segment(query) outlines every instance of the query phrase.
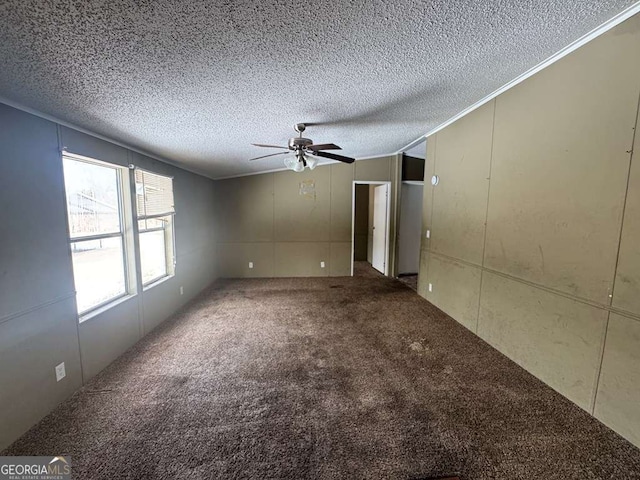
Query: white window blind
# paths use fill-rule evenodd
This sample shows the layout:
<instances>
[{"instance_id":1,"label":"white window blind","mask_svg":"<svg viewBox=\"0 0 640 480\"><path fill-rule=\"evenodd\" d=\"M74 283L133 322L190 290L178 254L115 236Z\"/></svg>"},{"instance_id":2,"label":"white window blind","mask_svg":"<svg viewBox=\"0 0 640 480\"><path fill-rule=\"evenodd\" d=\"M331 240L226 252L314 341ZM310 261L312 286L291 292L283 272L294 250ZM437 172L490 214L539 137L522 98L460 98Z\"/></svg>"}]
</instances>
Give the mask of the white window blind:
<instances>
[{"instance_id":1,"label":"white window blind","mask_svg":"<svg viewBox=\"0 0 640 480\"><path fill-rule=\"evenodd\" d=\"M171 215L175 212L174 207L174 202L172 178L145 171L140 169L135 169L136 193L136 199L138 218L143 219Z\"/></svg>"}]
</instances>

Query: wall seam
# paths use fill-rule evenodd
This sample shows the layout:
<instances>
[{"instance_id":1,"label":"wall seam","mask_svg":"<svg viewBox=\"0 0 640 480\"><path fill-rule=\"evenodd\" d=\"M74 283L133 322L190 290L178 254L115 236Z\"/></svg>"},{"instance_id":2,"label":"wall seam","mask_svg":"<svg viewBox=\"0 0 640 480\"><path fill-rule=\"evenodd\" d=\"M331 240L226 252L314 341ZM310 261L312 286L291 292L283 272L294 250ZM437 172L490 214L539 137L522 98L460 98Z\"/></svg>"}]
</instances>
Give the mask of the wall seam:
<instances>
[{"instance_id":1,"label":"wall seam","mask_svg":"<svg viewBox=\"0 0 640 480\"><path fill-rule=\"evenodd\" d=\"M637 132L636 131L636 127L638 124L640 108L640 93L639 93L636 113L635 124L633 128L633 132L630 149L627 153L629 153L629 161L625 189L623 205L618 235L618 240L616 258L612 281L611 293L609 295L609 305L613 305L613 296L615 291L615 287L618 265L619 265L623 228L630 183L632 162L633 162L633 149Z\"/></svg>"},{"instance_id":2,"label":"wall seam","mask_svg":"<svg viewBox=\"0 0 640 480\"><path fill-rule=\"evenodd\" d=\"M489 205L491 182L494 143L495 129L496 107L496 100L493 98L493 113L492 118L491 141L488 178L486 211L485 216L483 242L481 265L481 270L478 300L478 306L477 311L475 333L478 334L479 328L479 323L481 304L482 289L484 273L484 261L486 249L487 229L488 225Z\"/></svg>"},{"instance_id":3,"label":"wall seam","mask_svg":"<svg viewBox=\"0 0 640 480\"><path fill-rule=\"evenodd\" d=\"M461 264L466 265L477 268L478 269L483 269L482 265L476 264L467 260L457 258L450 255L444 254L430 249L426 249L426 251L435 255L438 256L456 261L456 262Z\"/></svg>"},{"instance_id":4,"label":"wall seam","mask_svg":"<svg viewBox=\"0 0 640 480\"><path fill-rule=\"evenodd\" d=\"M604 329L604 333L602 339L601 348L599 354L599 360L595 377L594 391L592 395L591 402L591 407L589 413L593 416L595 416L595 411L598 393L604 355L608 333L611 314L612 312L608 310Z\"/></svg>"},{"instance_id":5,"label":"wall seam","mask_svg":"<svg viewBox=\"0 0 640 480\"><path fill-rule=\"evenodd\" d=\"M640 93L639 91L635 122L633 129L633 133L631 141L629 163L626 186L619 230L617 254L613 275L611 293L609 296L609 311L607 317L606 326L603 338L602 343L593 397L592 410L591 414L595 416L595 412L596 404L600 388L600 382L608 332L614 297L618 266L619 266L621 246L625 215L628 198L632 167L634 156L634 149L637 132L637 128L640 117Z\"/></svg>"},{"instance_id":6,"label":"wall seam","mask_svg":"<svg viewBox=\"0 0 640 480\"><path fill-rule=\"evenodd\" d=\"M479 269L485 272L524 284L577 302L583 304L596 308L614 313L635 320L640 321L640 315L621 309L613 307L587 299L581 297L573 296L565 292L548 287L489 268L480 266L464 260L444 254L427 249L426 251L430 254L451 260L457 263Z\"/></svg>"},{"instance_id":7,"label":"wall seam","mask_svg":"<svg viewBox=\"0 0 640 480\"><path fill-rule=\"evenodd\" d=\"M21 317L35 312L48 307L65 301L74 298L77 293L73 292L50 300L29 308L16 312L10 314L0 318L0 325Z\"/></svg>"}]
</instances>

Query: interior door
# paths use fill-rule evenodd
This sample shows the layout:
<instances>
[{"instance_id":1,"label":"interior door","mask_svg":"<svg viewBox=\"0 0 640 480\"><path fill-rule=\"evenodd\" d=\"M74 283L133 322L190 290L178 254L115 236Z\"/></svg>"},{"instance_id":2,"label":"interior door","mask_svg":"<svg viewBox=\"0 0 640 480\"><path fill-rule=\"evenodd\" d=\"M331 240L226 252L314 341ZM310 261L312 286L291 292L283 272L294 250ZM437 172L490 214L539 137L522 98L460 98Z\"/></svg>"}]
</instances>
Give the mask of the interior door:
<instances>
[{"instance_id":1,"label":"interior door","mask_svg":"<svg viewBox=\"0 0 640 480\"><path fill-rule=\"evenodd\" d=\"M387 207L388 185L375 186L374 191L373 226L372 266L381 273L385 274L386 262L385 260L387 248L387 237L386 233L387 217Z\"/></svg>"}]
</instances>

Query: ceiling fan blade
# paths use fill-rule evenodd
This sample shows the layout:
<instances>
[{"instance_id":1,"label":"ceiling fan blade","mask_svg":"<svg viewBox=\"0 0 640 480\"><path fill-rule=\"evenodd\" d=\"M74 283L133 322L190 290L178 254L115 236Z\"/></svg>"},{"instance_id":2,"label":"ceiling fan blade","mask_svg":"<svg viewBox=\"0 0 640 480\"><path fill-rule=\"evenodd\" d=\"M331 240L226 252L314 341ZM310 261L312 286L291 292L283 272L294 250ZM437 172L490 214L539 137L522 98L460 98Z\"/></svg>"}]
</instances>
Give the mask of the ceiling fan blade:
<instances>
[{"instance_id":1,"label":"ceiling fan blade","mask_svg":"<svg viewBox=\"0 0 640 480\"><path fill-rule=\"evenodd\" d=\"M273 145L261 144L252 144L253 146L269 148L287 149L288 147L277 146Z\"/></svg>"},{"instance_id":2,"label":"ceiling fan blade","mask_svg":"<svg viewBox=\"0 0 640 480\"><path fill-rule=\"evenodd\" d=\"M315 151L322 150L341 150L341 147L331 143L327 144L325 144L311 145L307 146L307 149Z\"/></svg>"},{"instance_id":3,"label":"ceiling fan blade","mask_svg":"<svg viewBox=\"0 0 640 480\"><path fill-rule=\"evenodd\" d=\"M321 151L317 151L312 154L322 157L331 159L350 164L354 162L356 160L353 158L347 157L340 155L330 153Z\"/></svg>"},{"instance_id":4,"label":"ceiling fan blade","mask_svg":"<svg viewBox=\"0 0 640 480\"><path fill-rule=\"evenodd\" d=\"M269 157L286 154L292 153L289 151L285 151L287 152L281 152L273 154L266 155L249 159L249 161L252 161Z\"/></svg>"}]
</instances>

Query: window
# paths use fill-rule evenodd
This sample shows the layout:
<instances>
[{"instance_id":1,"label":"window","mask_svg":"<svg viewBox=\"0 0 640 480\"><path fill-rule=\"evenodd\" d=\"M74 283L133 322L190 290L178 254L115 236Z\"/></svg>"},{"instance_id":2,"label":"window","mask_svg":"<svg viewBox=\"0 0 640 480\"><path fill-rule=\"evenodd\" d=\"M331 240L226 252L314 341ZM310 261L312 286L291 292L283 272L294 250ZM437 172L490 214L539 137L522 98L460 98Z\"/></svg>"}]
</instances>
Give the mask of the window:
<instances>
[{"instance_id":1,"label":"window","mask_svg":"<svg viewBox=\"0 0 640 480\"><path fill-rule=\"evenodd\" d=\"M122 207L123 175L126 169L97 161L71 155L64 153L63 162L71 250L78 310L81 315L126 294L128 288L125 255L125 244Z\"/></svg>"},{"instance_id":2,"label":"window","mask_svg":"<svg viewBox=\"0 0 640 480\"><path fill-rule=\"evenodd\" d=\"M174 274L175 267L174 240L174 214L173 179L133 167L127 168L64 152L63 164L69 227L69 234L78 311L81 316L106 305L114 300L139 290L140 286L146 286ZM134 219L138 227L138 246L134 241ZM134 192L137 218L133 218L134 207L133 202ZM137 276L135 266L139 258L140 271Z\"/></svg>"},{"instance_id":3,"label":"window","mask_svg":"<svg viewBox=\"0 0 640 480\"><path fill-rule=\"evenodd\" d=\"M136 199L139 239L142 283L146 286L160 279L173 274L175 265L173 224L174 216L173 178L160 175L136 168L135 172L136 192Z\"/></svg>"}]
</instances>

